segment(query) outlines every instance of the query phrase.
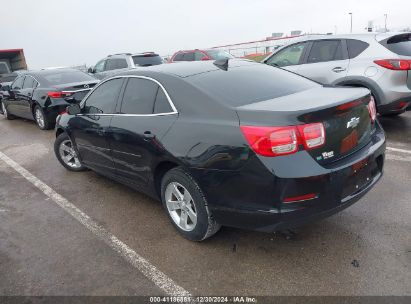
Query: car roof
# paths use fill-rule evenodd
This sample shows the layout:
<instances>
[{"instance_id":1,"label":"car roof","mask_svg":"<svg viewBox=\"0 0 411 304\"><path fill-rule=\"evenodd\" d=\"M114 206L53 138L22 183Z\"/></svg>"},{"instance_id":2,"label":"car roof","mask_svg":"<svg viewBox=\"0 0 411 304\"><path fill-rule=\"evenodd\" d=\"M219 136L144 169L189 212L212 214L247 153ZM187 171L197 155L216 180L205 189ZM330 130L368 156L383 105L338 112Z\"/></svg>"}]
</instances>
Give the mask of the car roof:
<instances>
[{"instance_id":1,"label":"car roof","mask_svg":"<svg viewBox=\"0 0 411 304\"><path fill-rule=\"evenodd\" d=\"M202 52L215 51L219 51L222 49L214 48L210 48L206 49L198 49L184 50L180 50L176 52L175 53L175 54L179 53L190 52L194 52L198 51Z\"/></svg>"},{"instance_id":2,"label":"car roof","mask_svg":"<svg viewBox=\"0 0 411 304\"><path fill-rule=\"evenodd\" d=\"M152 66L141 69L131 69L127 71L116 74L116 76L127 75L144 75L145 71L147 74L152 73L166 74L179 77L184 78L204 73L208 73L221 70L222 68L214 64L216 61L202 61L182 62ZM261 64L254 61L243 59L228 59L228 69L235 67L254 65L259 65Z\"/></svg>"},{"instance_id":3,"label":"car roof","mask_svg":"<svg viewBox=\"0 0 411 304\"><path fill-rule=\"evenodd\" d=\"M370 32L365 33L355 34L338 34L334 35L334 34L330 35L324 34L315 34L302 36L294 39L284 46L293 44L297 42L304 41L318 40L335 39L356 39L366 41L375 40L380 41L396 35L403 34L407 34L407 32L388 32L384 33Z\"/></svg>"},{"instance_id":4,"label":"car roof","mask_svg":"<svg viewBox=\"0 0 411 304\"><path fill-rule=\"evenodd\" d=\"M27 73L24 73L28 75L32 75L45 76L50 75L58 73L75 72L83 72L79 70L71 68L56 68L54 69L48 69L32 71L28 71Z\"/></svg>"},{"instance_id":5,"label":"car roof","mask_svg":"<svg viewBox=\"0 0 411 304\"><path fill-rule=\"evenodd\" d=\"M150 55L159 56L156 52L150 51L146 51L148 52L131 53L121 53L109 55L105 58L103 59L114 58L123 58L129 56L139 56Z\"/></svg>"}]
</instances>

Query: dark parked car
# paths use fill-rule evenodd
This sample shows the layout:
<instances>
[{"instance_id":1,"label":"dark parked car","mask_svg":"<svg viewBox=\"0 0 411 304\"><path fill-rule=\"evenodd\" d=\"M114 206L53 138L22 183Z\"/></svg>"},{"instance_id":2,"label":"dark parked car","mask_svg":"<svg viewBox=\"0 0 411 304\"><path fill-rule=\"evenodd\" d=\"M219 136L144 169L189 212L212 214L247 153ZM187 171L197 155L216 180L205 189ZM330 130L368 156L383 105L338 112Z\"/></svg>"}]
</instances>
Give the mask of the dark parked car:
<instances>
[{"instance_id":1,"label":"dark parked car","mask_svg":"<svg viewBox=\"0 0 411 304\"><path fill-rule=\"evenodd\" d=\"M335 213L349 206L358 200L375 185L382 175L385 149L385 135L376 118L375 104L367 89L325 87L302 77L281 69L247 61L235 60L173 64L125 72L103 81L78 105L69 106L68 113L57 117L55 153L62 165L73 172L89 168L161 200L172 223L183 236L191 240L200 241L212 235L223 225L270 232L300 225Z\"/></svg>"},{"instance_id":2,"label":"dark parked car","mask_svg":"<svg viewBox=\"0 0 411 304\"><path fill-rule=\"evenodd\" d=\"M0 102L4 97L9 95L7 91L4 91L4 88L8 88L16 78L20 75L27 73L27 70L18 70L6 75L1 75L0 80ZM0 105L0 113L3 113L1 107Z\"/></svg>"},{"instance_id":3,"label":"dark parked car","mask_svg":"<svg viewBox=\"0 0 411 304\"><path fill-rule=\"evenodd\" d=\"M204 50L197 49L193 50L189 50L179 51L174 54L169 61L170 63L184 61L204 61L213 60L232 59L234 58L231 54L223 50L216 49L212 49Z\"/></svg>"},{"instance_id":4,"label":"dark parked car","mask_svg":"<svg viewBox=\"0 0 411 304\"><path fill-rule=\"evenodd\" d=\"M40 129L49 129L54 127L56 118L59 113L63 112L68 105L75 103L79 103L82 99L99 81L88 74L74 69L62 68L60 69L43 70L34 72L28 72L17 77L11 85L2 86L2 89L8 94L4 94L1 104L2 113L7 119L11 119L17 116L35 121Z\"/></svg>"}]
</instances>

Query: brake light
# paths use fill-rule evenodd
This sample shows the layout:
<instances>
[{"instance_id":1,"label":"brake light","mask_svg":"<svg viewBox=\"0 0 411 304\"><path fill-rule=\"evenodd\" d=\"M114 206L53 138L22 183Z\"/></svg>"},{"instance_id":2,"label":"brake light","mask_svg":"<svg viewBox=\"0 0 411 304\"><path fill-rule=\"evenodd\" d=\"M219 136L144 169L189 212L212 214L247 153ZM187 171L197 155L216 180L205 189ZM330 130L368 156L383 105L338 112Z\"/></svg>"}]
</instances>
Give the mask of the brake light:
<instances>
[{"instance_id":1,"label":"brake light","mask_svg":"<svg viewBox=\"0 0 411 304\"><path fill-rule=\"evenodd\" d=\"M55 98L61 98L63 96L62 93L63 92L52 91L50 92L48 92L48 97Z\"/></svg>"},{"instance_id":2,"label":"brake light","mask_svg":"<svg viewBox=\"0 0 411 304\"><path fill-rule=\"evenodd\" d=\"M48 97L55 98L62 98L70 96L74 93L73 92L63 91L62 92L58 91L51 91L47 93Z\"/></svg>"},{"instance_id":3,"label":"brake light","mask_svg":"<svg viewBox=\"0 0 411 304\"><path fill-rule=\"evenodd\" d=\"M241 126L241 129L248 142L253 150L258 154L265 156L276 156L290 154L296 152L298 147L297 132L297 128L293 126L289 127L270 127L248 126Z\"/></svg>"},{"instance_id":4,"label":"brake light","mask_svg":"<svg viewBox=\"0 0 411 304\"><path fill-rule=\"evenodd\" d=\"M375 100L373 96L371 96L370 101L368 104L368 109L372 124L373 123L374 123L376 119L377 113L376 109Z\"/></svg>"},{"instance_id":5,"label":"brake light","mask_svg":"<svg viewBox=\"0 0 411 304\"><path fill-rule=\"evenodd\" d=\"M299 133L303 140L302 141L306 149L310 149L317 148L325 144L325 132L324 127L322 123L314 123L312 124L308 124L300 126L298 126Z\"/></svg>"},{"instance_id":6,"label":"brake light","mask_svg":"<svg viewBox=\"0 0 411 304\"><path fill-rule=\"evenodd\" d=\"M391 70L411 70L411 60L395 59L384 59L382 60L375 60L374 63L378 64L378 65Z\"/></svg>"},{"instance_id":7,"label":"brake light","mask_svg":"<svg viewBox=\"0 0 411 304\"><path fill-rule=\"evenodd\" d=\"M292 154L297 152L299 144L303 144L306 150L308 150L322 146L325 142L325 133L323 123L315 123L297 126L272 127L252 126L240 126L241 130L250 146L257 154L270 157Z\"/></svg>"}]
</instances>

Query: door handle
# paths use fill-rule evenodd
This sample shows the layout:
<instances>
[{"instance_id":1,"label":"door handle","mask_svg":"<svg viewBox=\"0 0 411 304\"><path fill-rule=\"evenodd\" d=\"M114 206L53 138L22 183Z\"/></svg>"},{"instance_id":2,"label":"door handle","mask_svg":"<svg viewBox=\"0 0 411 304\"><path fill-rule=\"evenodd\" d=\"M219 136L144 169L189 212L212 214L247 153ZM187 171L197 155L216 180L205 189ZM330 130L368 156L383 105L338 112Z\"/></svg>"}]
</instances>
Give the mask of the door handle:
<instances>
[{"instance_id":1,"label":"door handle","mask_svg":"<svg viewBox=\"0 0 411 304\"><path fill-rule=\"evenodd\" d=\"M336 67L331 70L334 72L339 73L344 71L347 69L340 67Z\"/></svg>"},{"instance_id":2,"label":"door handle","mask_svg":"<svg viewBox=\"0 0 411 304\"><path fill-rule=\"evenodd\" d=\"M155 138L155 135L153 134L149 131L145 131L143 135L145 140L151 140Z\"/></svg>"}]
</instances>

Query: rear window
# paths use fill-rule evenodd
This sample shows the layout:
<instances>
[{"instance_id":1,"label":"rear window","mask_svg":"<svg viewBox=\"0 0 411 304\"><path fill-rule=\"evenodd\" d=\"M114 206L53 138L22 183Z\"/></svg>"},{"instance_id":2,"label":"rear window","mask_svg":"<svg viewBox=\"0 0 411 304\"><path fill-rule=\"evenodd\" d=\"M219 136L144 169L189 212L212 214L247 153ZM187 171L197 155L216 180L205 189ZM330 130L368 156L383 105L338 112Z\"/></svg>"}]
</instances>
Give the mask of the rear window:
<instances>
[{"instance_id":1,"label":"rear window","mask_svg":"<svg viewBox=\"0 0 411 304\"><path fill-rule=\"evenodd\" d=\"M381 42L380 43L388 49L393 52L399 55L407 56L411 56L411 33L406 33L408 34L403 34L394 36L388 39Z\"/></svg>"},{"instance_id":2,"label":"rear window","mask_svg":"<svg viewBox=\"0 0 411 304\"><path fill-rule=\"evenodd\" d=\"M368 48L369 44L365 42L358 40L352 39L348 39L346 40L347 44L349 57L351 59L356 57Z\"/></svg>"},{"instance_id":3,"label":"rear window","mask_svg":"<svg viewBox=\"0 0 411 304\"><path fill-rule=\"evenodd\" d=\"M159 65L163 63L163 62L160 56L156 55L145 55L141 56L132 56L134 64L138 66L146 66Z\"/></svg>"},{"instance_id":4,"label":"rear window","mask_svg":"<svg viewBox=\"0 0 411 304\"><path fill-rule=\"evenodd\" d=\"M205 93L209 95L214 99L235 107L241 106L252 103L271 99L292 94L320 86L319 84L300 76L282 69L260 64L237 67L229 67L228 71L217 71L195 75L188 78L189 81Z\"/></svg>"},{"instance_id":5,"label":"rear window","mask_svg":"<svg viewBox=\"0 0 411 304\"><path fill-rule=\"evenodd\" d=\"M79 71L56 71L53 73L47 74L43 74L42 77L48 81L51 85L57 85L61 84L78 82L89 81L95 81L95 78L83 72Z\"/></svg>"}]
</instances>

